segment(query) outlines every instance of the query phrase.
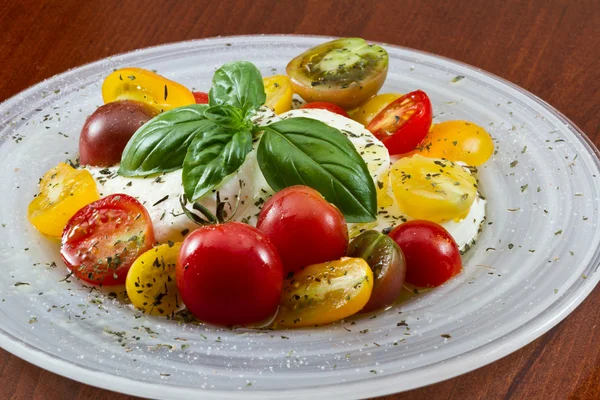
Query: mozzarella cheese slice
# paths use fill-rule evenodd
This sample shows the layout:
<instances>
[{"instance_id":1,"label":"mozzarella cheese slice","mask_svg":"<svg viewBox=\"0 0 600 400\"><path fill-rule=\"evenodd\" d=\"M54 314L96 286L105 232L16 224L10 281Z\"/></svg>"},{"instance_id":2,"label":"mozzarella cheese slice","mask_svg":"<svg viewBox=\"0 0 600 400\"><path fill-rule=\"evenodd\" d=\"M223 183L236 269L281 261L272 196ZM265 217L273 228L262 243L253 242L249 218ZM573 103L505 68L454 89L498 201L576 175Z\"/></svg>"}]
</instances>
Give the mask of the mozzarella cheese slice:
<instances>
[{"instance_id":1,"label":"mozzarella cheese slice","mask_svg":"<svg viewBox=\"0 0 600 400\"><path fill-rule=\"evenodd\" d=\"M305 117L321 121L339 130L348 137L365 162L378 190L378 209L377 220L369 223L349 224L351 238L366 229L382 230L409 220L409 216L403 214L395 200L389 184L390 155L384 145L359 123L329 111L316 109L291 110L278 116L264 107L254 118L256 125L266 125L284 118ZM199 227L183 214L179 199L183 193L181 170L174 171L156 176L141 178L122 177L117 174L118 166L107 168L87 167L96 181L102 197L117 193L125 193L137 198L147 209L152 219L157 242L181 241L187 233ZM227 177L215 191L199 200L202 205L212 211L216 209L216 194L218 190L221 201L226 203L226 211L230 213L234 210L238 201L235 220L255 225L258 215L263 204L273 193L261 172L256 159L256 148L259 142L255 140L253 151L248 154L245 161L237 172ZM442 224L452 235L461 249L469 245L478 233L480 225L485 218L485 200L477 199L472 206L469 214L464 220L457 222L452 221Z\"/></svg>"}]
</instances>

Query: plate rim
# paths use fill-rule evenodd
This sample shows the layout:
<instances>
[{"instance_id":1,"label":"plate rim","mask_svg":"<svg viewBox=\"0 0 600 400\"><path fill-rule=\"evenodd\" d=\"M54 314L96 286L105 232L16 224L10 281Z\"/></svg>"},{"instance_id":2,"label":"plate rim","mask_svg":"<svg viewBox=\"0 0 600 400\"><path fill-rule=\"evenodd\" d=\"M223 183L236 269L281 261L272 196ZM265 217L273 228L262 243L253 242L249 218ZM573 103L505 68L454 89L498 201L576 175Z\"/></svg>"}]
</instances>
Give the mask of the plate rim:
<instances>
[{"instance_id":1,"label":"plate rim","mask_svg":"<svg viewBox=\"0 0 600 400\"><path fill-rule=\"evenodd\" d=\"M201 394L210 398L229 399L247 398L251 399L278 398L295 398L312 394L324 388L328 389L330 398L360 398L364 395L377 396L401 392L441 382L472 371L502 358L525 346L546 333L562 321L587 298L600 280L600 249L597 249L589 264L595 273L574 289L570 287L552 304L537 315L509 333L493 341L439 363L414 369L403 373L405 379L397 380L398 373L369 378L369 382L378 382L365 390L364 380L351 383L342 382L299 389L238 391L207 389L193 387L167 386L158 383L144 382L108 373L72 363L29 344L4 331L0 325L0 347L24 360L49 371L76 381L107 390L138 396L156 397L158 391L169 388L157 398L170 398L171 394L179 398ZM273 41L297 38L332 39L339 38L334 36L294 34L250 34L246 35L218 36L165 43L115 54L86 63L49 77L0 102L0 109L9 106L19 98L31 94L54 81L98 64L109 58L116 58L140 52L201 42L249 38L260 38ZM525 89L497 75L466 63L425 51L383 42L367 40L378 44L442 60L490 77L538 103L563 123L584 145L596 164L600 167L600 151L583 131L561 112L541 98ZM2 126L6 118L2 118Z\"/></svg>"}]
</instances>

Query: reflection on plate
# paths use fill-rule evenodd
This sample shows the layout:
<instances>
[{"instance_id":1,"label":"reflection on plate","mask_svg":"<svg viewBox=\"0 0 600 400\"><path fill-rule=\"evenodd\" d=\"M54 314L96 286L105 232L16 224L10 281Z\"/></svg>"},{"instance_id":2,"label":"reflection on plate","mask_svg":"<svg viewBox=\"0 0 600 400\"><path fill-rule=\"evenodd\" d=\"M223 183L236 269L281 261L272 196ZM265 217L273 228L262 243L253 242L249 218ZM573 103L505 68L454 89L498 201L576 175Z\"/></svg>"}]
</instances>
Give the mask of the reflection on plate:
<instances>
[{"instance_id":1,"label":"reflection on plate","mask_svg":"<svg viewBox=\"0 0 600 400\"><path fill-rule=\"evenodd\" d=\"M600 232L597 207L599 166L597 152L578 129L547 104L519 88L479 70L440 57L387 45L391 67L383 91L407 92L419 88L428 92L437 113L433 120L466 119L486 127L495 139L497 154L479 170L483 193L488 200L487 219L482 235L464 258L465 271L446 285L419 295L389 310L319 328L288 331L231 330L149 317L114 299L114 294L87 287L66 277L56 246L38 235L26 221L26 206L37 190L34 182L55 163L76 156L79 131L85 119L101 102L100 86L104 76L116 68L134 65L154 70L191 88L207 90L213 71L225 62L242 59L254 62L265 75L283 73L287 61L303 50L323 42L325 38L288 36L248 36L203 40L156 47L110 58L64 73L23 92L0 105L1 124L0 143L0 192L4 194L0 211L0 346L46 369L92 385L152 398L186 398L199 395L220 398L296 398L314 395L335 398L370 397L409 389L443 380L487 364L527 344L555 325L579 304L598 282Z\"/></svg>"}]
</instances>

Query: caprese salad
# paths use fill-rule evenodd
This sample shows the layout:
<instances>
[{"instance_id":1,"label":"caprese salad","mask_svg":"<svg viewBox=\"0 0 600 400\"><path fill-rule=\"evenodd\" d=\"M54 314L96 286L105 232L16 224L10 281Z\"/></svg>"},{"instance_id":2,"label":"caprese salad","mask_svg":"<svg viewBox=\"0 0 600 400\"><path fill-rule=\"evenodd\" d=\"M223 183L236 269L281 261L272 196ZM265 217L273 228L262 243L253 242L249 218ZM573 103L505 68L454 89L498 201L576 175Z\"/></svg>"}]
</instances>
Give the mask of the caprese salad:
<instances>
[{"instance_id":1,"label":"caprese salad","mask_svg":"<svg viewBox=\"0 0 600 400\"><path fill-rule=\"evenodd\" d=\"M326 42L301 54L289 62L285 74L263 78L255 65L244 61L227 63L215 72L209 92L195 92L150 70L124 67L109 74L101 85L104 104L86 119L79 139L79 165L59 164L46 173L39 183L39 193L28 206L28 219L45 236L60 239L60 253L71 275L98 286L124 285L133 306L151 315L171 316L185 308L198 320L232 327L272 321L275 327L291 328L329 324L357 313L387 308L397 301L406 284L433 289L461 272L461 252L472 243L485 219L485 201L479 192L474 168L486 162L493 152L493 140L483 128L469 121L448 121L432 124L432 105L426 93L417 89L409 93L379 93L388 72L388 55L384 48L355 37Z\"/></svg>"}]
</instances>

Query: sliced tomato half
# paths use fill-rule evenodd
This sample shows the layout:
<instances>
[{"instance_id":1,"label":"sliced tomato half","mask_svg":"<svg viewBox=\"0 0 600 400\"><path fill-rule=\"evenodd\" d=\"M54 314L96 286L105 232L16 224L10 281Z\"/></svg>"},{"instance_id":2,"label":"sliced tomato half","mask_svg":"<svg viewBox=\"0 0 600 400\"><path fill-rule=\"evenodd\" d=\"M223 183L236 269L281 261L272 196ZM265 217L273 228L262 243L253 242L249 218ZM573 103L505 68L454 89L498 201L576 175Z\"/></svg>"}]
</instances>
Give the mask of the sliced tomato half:
<instances>
[{"instance_id":1,"label":"sliced tomato half","mask_svg":"<svg viewBox=\"0 0 600 400\"><path fill-rule=\"evenodd\" d=\"M133 197L123 194L114 194L94 202L80 209L69 221L63 232L60 252L64 261L73 274L81 279L94 284L111 285L123 284L129 269L138 256L150 249L155 241L152 222L148 213L142 204Z\"/></svg>"},{"instance_id":2,"label":"sliced tomato half","mask_svg":"<svg viewBox=\"0 0 600 400\"><path fill-rule=\"evenodd\" d=\"M425 92L418 90L407 94L392 102L371 121L367 128L372 133L386 146L392 155L406 153L413 150L416 147L424 140L431 126L432 120L432 110L431 103Z\"/></svg>"}]
</instances>

